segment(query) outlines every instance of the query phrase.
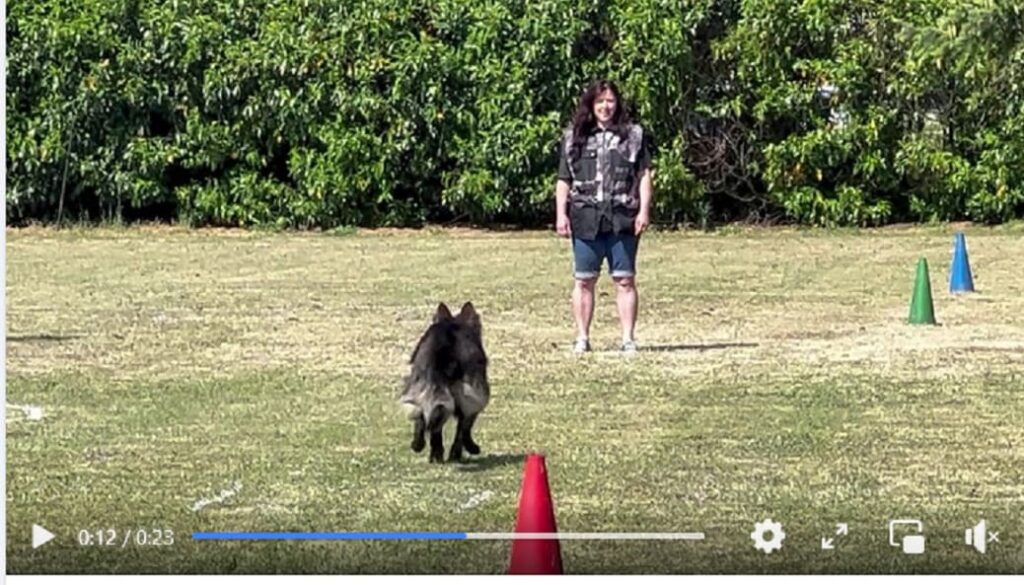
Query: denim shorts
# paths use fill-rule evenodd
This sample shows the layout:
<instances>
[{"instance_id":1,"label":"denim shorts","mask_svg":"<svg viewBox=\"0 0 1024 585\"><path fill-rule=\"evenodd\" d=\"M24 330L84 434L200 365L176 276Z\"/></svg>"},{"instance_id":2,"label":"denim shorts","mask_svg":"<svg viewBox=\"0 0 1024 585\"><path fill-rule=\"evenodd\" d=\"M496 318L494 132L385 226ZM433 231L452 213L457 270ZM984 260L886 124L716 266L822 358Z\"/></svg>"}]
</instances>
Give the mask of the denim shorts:
<instances>
[{"instance_id":1,"label":"denim shorts","mask_svg":"<svg viewBox=\"0 0 1024 585\"><path fill-rule=\"evenodd\" d=\"M607 259L611 278L634 277L636 272L636 257L639 239L636 235L628 233L599 233L594 240L585 240L572 237L575 279L591 279L600 276L602 262Z\"/></svg>"}]
</instances>

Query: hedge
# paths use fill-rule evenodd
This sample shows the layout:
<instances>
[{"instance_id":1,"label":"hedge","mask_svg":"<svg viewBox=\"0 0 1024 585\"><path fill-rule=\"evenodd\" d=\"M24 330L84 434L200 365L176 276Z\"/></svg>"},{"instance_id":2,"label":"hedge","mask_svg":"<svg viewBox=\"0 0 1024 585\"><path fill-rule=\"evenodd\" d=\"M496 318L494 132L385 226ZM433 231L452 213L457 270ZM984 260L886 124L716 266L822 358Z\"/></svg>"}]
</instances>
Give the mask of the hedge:
<instances>
[{"instance_id":1,"label":"hedge","mask_svg":"<svg viewBox=\"0 0 1024 585\"><path fill-rule=\"evenodd\" d=\"M567 123L582 87L595 78L610 77L622 86L636 116L657 140L657 218L665 223L771 219L819 225L875 225L898 221L969 220L999 222L1024 216L1024 9L1012 0L600 0L430 0L171 0L10 0L8 6L7 208L8 222L159 219L193 224L314 228L420 224L439 220L532 225L551 221L559 129Z\"/></svg>"}]
</instances>

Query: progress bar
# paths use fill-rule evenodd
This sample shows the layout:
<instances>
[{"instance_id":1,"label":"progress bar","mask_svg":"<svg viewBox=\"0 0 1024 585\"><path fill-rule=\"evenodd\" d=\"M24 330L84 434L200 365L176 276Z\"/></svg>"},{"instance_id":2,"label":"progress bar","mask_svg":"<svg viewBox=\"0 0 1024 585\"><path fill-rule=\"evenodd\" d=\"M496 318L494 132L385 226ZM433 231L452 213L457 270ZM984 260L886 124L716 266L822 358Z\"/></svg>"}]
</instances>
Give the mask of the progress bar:
<instances>
[{"instance_id":1,"label":"progress bar","mask_svg":"<svg viewBox=\"0 0 1024 585\"><path fill-rule=\"evenodd\" d=\"M698 532L668 533L588 532L561 532L559 533L466 533L469 540L598 540L704 540L704 533Z\"/></svg>"},{"instance_id":2,"label":"progress bar","mask_svg":"<svg viewBox=\"0 0 1024 585\"><path fill-rule=\"evenodd\" d=\"M700 541L706 539L703 532L658 533L644 532L561 532L557 533L453 532L193 532L192 536L193 540L671 540Z\"/></svg>"}]
</instances>

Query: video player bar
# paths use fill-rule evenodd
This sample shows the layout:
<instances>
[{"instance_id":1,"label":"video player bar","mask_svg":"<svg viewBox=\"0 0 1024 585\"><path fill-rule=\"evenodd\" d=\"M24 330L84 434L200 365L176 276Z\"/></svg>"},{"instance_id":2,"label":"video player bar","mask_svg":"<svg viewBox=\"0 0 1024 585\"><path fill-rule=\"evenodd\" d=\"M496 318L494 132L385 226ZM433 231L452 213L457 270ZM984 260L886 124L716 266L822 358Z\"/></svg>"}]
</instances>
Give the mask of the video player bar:
<instances>
[{"instance_id":1,"label":"video player bar","mask_svg":"<svg viewBox=\"0 0 1024 585\"><path fill-rule=\"evenodd\" d=\"M519 533L497 532L490 533L472 532L196 532L191 534L194 540L380 540L690 540L695 541L704 540L705 536L702 532L649 533L623 532L569 532L547 533Z\"/></svg>"}]
</instances>

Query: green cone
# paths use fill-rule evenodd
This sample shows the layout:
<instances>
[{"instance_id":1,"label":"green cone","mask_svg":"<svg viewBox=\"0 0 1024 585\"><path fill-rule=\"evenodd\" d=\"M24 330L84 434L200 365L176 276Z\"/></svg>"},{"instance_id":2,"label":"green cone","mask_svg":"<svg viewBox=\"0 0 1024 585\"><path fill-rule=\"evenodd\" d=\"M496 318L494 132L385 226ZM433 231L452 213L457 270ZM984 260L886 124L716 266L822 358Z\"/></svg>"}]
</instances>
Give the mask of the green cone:
<instances>
[{"instance_id":1,"label":"green cone","mask_svg":"<svg viewBox=\"0 0 1024 585\"><path fill-rule=\"evenodd\" d=\"M933 305L929 274L926 258L921 257L918 262L914 289L910 309L909 324L936 324Z\"/></svg>"}]
</instances>

